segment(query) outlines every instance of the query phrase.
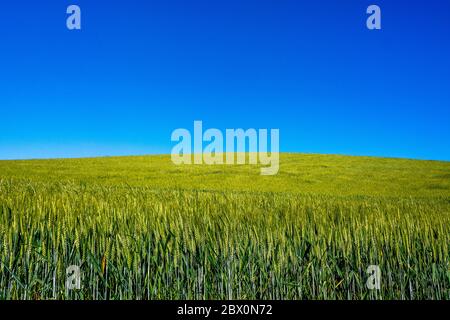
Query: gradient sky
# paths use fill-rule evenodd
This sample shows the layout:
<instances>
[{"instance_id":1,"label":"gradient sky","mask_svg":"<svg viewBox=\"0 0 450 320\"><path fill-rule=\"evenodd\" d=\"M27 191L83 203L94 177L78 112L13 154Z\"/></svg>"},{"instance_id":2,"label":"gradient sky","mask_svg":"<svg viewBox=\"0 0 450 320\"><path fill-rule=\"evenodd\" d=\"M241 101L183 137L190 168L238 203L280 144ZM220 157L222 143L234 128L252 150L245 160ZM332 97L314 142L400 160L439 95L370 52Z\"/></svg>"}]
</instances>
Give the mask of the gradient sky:
<instances>
[{"instance_id":1,"label":"gradient sky","mask_svg":"<svg viewBox=\"0 0 450 320\"><path fill-rule=\"evenodd\" d=\"M202 120L205 128L280 128L280 150L290 152L331 153L450 160L450 1L440 0L303 1L297 0L194 0L174 1L39 0L29 1L2 1L0 12L0 159L168 153L174 144L170 141L171 131L181 127L191 129L195 120ZM66 7L71 4L80 5L82 12L82 31L69 31L66 27ZM382 31L371 31L366 28L366 7L371 4L380 5L382 13Z\"/></svg>"}]
</instances>

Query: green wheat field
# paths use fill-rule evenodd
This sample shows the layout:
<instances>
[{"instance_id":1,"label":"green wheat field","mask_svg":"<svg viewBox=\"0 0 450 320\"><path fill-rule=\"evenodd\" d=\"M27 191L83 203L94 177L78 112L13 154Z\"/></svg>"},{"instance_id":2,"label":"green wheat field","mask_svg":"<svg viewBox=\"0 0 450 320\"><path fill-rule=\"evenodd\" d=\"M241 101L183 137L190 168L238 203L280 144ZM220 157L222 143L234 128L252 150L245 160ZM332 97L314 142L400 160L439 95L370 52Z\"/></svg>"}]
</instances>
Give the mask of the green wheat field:
<instances>
[{"instance_id":1,"label":"green wheat field","mask_svg":"<svg viewBox=\"0 0 450 320\"><path fill-rule=\"evenodd\" d=\"M279 175L262 177L257 165L173 165L169 156L110 157L83 159L0 161L0 299L385 299L450 299L450 162L326 155L281 154ZM378 265L381 271L380 290L369 290L366 285L368 265ZM81 289L68 290L66 269L72 265L80 266Z\"/></svg>"}]
</instances>

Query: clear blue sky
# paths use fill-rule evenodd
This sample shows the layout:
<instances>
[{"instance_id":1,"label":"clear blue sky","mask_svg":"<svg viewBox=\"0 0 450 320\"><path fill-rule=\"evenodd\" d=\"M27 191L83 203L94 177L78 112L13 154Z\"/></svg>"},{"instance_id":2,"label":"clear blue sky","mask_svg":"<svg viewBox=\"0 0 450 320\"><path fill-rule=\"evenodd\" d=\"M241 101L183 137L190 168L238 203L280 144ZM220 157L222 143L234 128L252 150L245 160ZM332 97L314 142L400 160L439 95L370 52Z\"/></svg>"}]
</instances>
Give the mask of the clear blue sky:
<instances>
[{"instance_id":1,"label":"clear blue sky","mask_svg":"<svg viewBox=\"0 0 450 320\"><path fill-rule=\"evenodd\" d=\"M376 0L366 1L234 0L174 1L39 0L29 1L2 1L0 10L0 159L159 153L169 153L174 143L170 141L171 132L178 127L191 128L194 120L201 120L207 128L280 128L280 150L291 152L329 153L450 160L450 0L393 1ZM71 4L80 5L82 12L82 31L69 31L66 27L66 7ZM380 5L382 12L382 31L371 31L366 28L366 7L371 4Z\"/></svg>"}]
</instances>

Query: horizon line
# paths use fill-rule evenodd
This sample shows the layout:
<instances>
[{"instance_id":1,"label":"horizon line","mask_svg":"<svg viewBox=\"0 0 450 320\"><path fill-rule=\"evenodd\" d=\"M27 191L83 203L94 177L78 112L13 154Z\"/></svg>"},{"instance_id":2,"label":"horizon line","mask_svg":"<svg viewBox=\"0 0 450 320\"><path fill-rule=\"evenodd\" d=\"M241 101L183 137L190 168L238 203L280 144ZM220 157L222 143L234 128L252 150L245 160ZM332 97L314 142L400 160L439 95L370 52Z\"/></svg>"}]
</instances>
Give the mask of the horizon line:
<instances>
[{"instance_id":1,"label":"horizon line","mask_svg":"<svg viewBox=\"0 0 450 320\"><path fill-rule=\"evenodd\" d=\"M8 159L0 158L0 162L15 161L38 161L61 160L91 159L112 158L139 157L171 156L171 153L146 153L142 154L137 154L115 155L103 155L83 156L55 157L41 157L19 158L14 158ZM312 155L335 156L350 157L369 158L392 159L402 160L421 161L448 162L450 162L450 160L442 159L437 159L415 158L410 157L390 156L385 156L367 155L357 154L335 153L327 153L305 152L297 152L288 151L284 152L277 152L280 154L305 155ZM191 157L197 153L190 153ZM239 152L232 152L235 153L241 153ZM247 154L250 152L244 152ZM226 154L225 152L221 154Z\"/></svg>"}]
</instances>

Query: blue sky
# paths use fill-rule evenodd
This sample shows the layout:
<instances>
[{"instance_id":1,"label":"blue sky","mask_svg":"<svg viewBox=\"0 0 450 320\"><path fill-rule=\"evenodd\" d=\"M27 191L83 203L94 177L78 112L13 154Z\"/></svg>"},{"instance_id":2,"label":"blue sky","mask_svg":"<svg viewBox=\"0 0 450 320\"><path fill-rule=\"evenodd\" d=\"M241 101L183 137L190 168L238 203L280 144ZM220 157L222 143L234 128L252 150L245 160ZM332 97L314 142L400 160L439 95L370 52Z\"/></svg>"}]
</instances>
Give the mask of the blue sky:
<instances>
[{"instance_id":1,"label":"blue sky","mask_svg":"<svg viewBox=\"0 0 450 320\"><path fill-rule=\"evenodd\" d=\"M403 1L358 0L350 1L251 0L127 1L46 0L26 1L4 1L0 7L0 159L169 153L174 143L169 140L175 128L192 128L194 120L202 120L204 128L280 128L280 150L288 152L331 153L450 160L450 1L438 0ZM66 27L66 7L71 4L80 5L82 12L82 31L69 31ZM382 13L382 30L369 31L366 27L366 7L371 4L380 5Z\"/></svg>"}]
</instances>

